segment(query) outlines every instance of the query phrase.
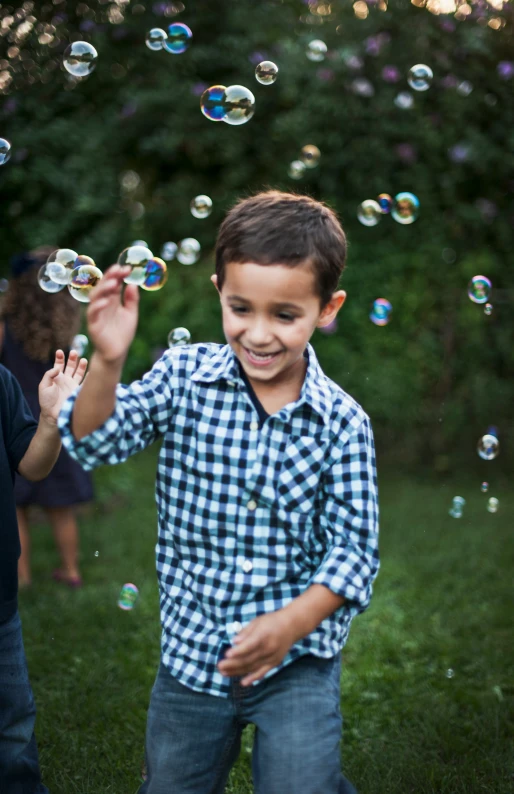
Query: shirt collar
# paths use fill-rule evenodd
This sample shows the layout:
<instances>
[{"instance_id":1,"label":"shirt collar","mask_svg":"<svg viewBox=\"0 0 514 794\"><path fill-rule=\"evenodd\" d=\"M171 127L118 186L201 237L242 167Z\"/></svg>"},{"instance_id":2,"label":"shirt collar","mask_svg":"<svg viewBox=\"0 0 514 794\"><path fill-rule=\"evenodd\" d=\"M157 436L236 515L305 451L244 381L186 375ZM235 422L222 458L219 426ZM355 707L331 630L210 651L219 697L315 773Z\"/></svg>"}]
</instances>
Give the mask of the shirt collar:
<instances>
[{"instance_id":1,"label":"shirt collar","mask_svg":"<svg viewBox=\"0 0 514 794\"><path fill-rule=\"evenodd\" d=\"M299 399L295 405L300 405L306 402L321 416L325 424L328 425L332 409L332 390L328 379L319 365L314 349L311 344L307 343L308 364L306 374ZM244 387L244 383L239 372L237 359L230 345L225 344L211 356L206 358L191 377L192 381L213 382L223 379L227 381L237 382Z\"/></svg>"}]
</instances>

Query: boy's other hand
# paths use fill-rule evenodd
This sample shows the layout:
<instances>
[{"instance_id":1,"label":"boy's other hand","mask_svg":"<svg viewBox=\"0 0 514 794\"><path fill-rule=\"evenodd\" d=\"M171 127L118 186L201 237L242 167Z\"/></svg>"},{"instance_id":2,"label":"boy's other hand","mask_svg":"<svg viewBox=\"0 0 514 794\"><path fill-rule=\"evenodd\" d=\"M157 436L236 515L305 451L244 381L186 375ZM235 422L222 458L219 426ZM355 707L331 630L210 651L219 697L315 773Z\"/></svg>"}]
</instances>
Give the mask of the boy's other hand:
<instances>
[{"instance_id":1,"label":"boy's other hand","mask_svg":"<svg viewBox=\"0 0 514 794\"><path fill-rule=\"evenodd\" d=\"M56 425L60 410L65 400L83 381L88 362L86 358L79 359L77 351L71 350L66 364L63 350L56 350L54 367L46 372L39 385L38 392L42 418L49 424Z\"/></svg>"},{"instance_id":2,"label":"boy's other hand","mask_svg":"<svg viewBox=\"0 0 514 794\"><path fill-rule=\"evenodd\" d=\"M235 646L228 650L224 658L218 665L218 671L227 677L248 675L241 681L241 685L246 686L255 681L261 680L268 671L280 664L287 653L297 639L289 614L283 609L278 611L260 616L252 621L240 631L234 640Z\"/></svg>"},{"instance_id":3,"label":"boy's other hand","mask_svg":"<svg viewBox=\"0 0 514 794\"><path fill-rule=\"evenodd\" d=\"M138 318L139 291L137 285L127 284L122 298L123 279L130 273L131 268L127 266L113 265L105 273L103 278L91 292L87 316L89 336L95 348L95 354L101 357L104 362L109 363L119 362L124 360L136 331Z\"/></svg>"}]
</instances>

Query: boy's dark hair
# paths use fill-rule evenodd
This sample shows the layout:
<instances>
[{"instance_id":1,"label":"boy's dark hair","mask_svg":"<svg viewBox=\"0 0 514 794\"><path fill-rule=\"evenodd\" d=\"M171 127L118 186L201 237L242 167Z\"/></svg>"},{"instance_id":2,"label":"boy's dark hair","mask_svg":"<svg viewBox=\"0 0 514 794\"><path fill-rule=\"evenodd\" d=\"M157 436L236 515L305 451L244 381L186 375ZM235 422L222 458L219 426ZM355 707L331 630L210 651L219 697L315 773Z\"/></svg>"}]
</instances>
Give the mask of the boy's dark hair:
<instances>
[{"instance_id":1,"label":"boy's dark hair","mask_svg":"<svg viewBox=\"0 0 514 794\"><path fill-rule=\"evenodd\" d=\"M216 245L215 262L218 290L222 290L225 274L225 266L231 262L239 263L252 262L262 265L284 265L292 267L307 263L314 273L316 293L319 297L321 310L325 308L338 286L340 276L345 266L347 249L346 236L334 211L323 203L305 195L298 195L270 189L239 201L228 213L220 227Z\"/></svg>"}]
</instances>

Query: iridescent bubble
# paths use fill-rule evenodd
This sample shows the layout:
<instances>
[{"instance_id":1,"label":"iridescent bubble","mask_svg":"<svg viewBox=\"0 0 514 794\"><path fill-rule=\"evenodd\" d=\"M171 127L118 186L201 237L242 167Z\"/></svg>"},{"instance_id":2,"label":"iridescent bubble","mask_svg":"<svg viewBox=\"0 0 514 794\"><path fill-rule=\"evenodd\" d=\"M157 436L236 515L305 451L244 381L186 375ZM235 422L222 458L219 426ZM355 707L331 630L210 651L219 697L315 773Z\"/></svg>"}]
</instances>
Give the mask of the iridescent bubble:
<instances>
[{"instance_id":1,"label":"iridescent bubble","mask_svg":"<svg viewBox=\"0 0 514 794\"><path fill-rule=\"evenodd\" d=\"M307 46L306 55L309 60L313 62L319 62L323 61L328 50L327 46L323 41L318 39L319 40L312 40Z\"/></svg>"},{"instance_id":2,"label":"iridescent bubble","mask_svg":"<svg viewBox=\"0 0 514 794\"><path fill-rule=\"evenodd\" d=\"M208 217L211 213L213 204L211 198L206 195L197 195L190 203L190 210L192 215L196 218L203 219Z\"/></svg>"},{"instance_id":3,"label":"iridescent bubble","mask_svg":"<svg viewBox=\"0 0 514 794\"><path fill-rule=\"evenodd\" d=\"M191 43L193 35L191 29L183 23L177 22L169 24L167 32L167 39L164 43L164 49L173 54L180 54L186 51L189 47Z\"/></svg>"},{"instance_id":4,"label":"iridescent bubble","mask_svg":"<svg viewBox=\"0 0 514 794\"><path fill-rule=\"evenodd\" d=\"M387 299L379 298L374 301L372 311L369 316L371 321L378 326L384 326L388 324L392 310L392 305Z\"/></svg>"},{"instance_id":5,"label":"iridescent bubble","mask_svg":"<svg viewBox=\"0 0 514 794\"><path fill-rule=\"evenodd\" d=\"M477 450L479 457L488 461L496 458L499 452L499 442L496 436L490 434L486 434L478 441Z\"/></svg>"},{"instance_id":6,"label":"iridescent bubble","mask_svg":"<svg viewBox=\"0 0 514 794\"><path fill-rule=\"evenodd\" d=\"M226 88L225 101L225 114L222 120L231 125L240 125L245 123L251 119L254 114L255 108L255 98L252 92L243 86L239 85L233 85Z\"/></svg>"},{"instance_id":7,"label":"iridescent bubble","mask_svg":"<svg viewBox=\"0 0 514 794\"><path fill-rule=\"evenodd\" d=\"M138 598L139 592L137 586L131 583L125 583L121 589L118 601L118 606L123 610L127 611L132 610Z\"/></svg>"},{"instance_id":8,"label":"iridescent bubble","mask_svg":"<svg viewBox=\"0 0 514 794\"><path fill-rule=\"evenodd\" d=\"M189 344L191 338L191 334L186 328L182 327L177 327L179 328L172 329L168 335L168 346L169 348L177 346Z\"/></svg>"},{"instance_id":9,"label":"iridescent bubble","mask_svg":"<svg viewBox=\"0 0 514 794\"><path fill-rule=\"evenodd\" d=\"M222 121L226 113L226 96L227 88L222 85L214 85L204 91L201 96L200 103L201 110L204 116L213 121Z\"/></svg>"},{"instance_id":10,"label":"iridescent bubble","mask_svg":"<svg viewBox=\"0 0 514 794\"><path fill-rule=\"evenodd\" d=\"M455 496L453 500L452 508L450 509L449 514L453 517L457 518L461 518L463 513L463 508L466 502L464 498L459 496Z\"/></svg>"},{"instance_id":11,"label":"iridescent bubble","mask_svg":"<svg viewBox=\"0 0 514 794\"><path fill-rule=\"evenodd\" d=\"M490 316L492 314L493 310L493 305L487 302L484 308L484 313L488 316Z\"/></svg>"},{"instance_id":12,"label":"iridescent bubble","mask_svg":"<svg viewBox=\"0 0 514 794\"><path fill-rule=\"evenodd\" d=\"M481 485L481 490L484 494L485 493L487 492L489 488L489 484L487 482L483 482Z\"/></svg>"},{"instance_id":13,"label":"iridescent bubble","mask_svg":"<svg viewBox=\"0 0 514 794\"><path fill-rule=\"evenodd\" d=\"M489 296L492 285L490 279L481 275L477 275L471 279L468 285L468 296L470 300L478 304L482 304L488 301Z\"/></svg>"},{"instance_id":14,"label":"iridescent bubble","mask_svg":"<svg viewBox=\"0 0 514 794\"><path fill-rule=\"evenodd\" d=\"M168 241L163 246L161 253L161 258L167 261L171 261L175 257L178 247L174 242Z\"/></svg>"},{"instance_id":15,"label":"iridescent bubble","mask_svg":"<svg viewBox=\"0 0 514 794\"><path fill-rule=\"evenodd\" d=\"M293 160L289 165L288 170L288 174L291 178L296 179L301 179L305 172L306 168L305 164L300 160Z\"/></svg>"},{"instance_id":16,"label":"iridescent bubble","mask_svg":"<svg viewBox=\"0 0 514 794\"><path fill-rule=\"evenodd\" d=\"M133 269L128 276L124 278L124 283L131 284L141 285L145 279L145 269L148 262L153 258L153 254L150 249L144 246L134 245L123 250L119 255L117 262L123 266L129 266Z\"/></svg>"},{"instance_id":17,"label":"iridescent bubble","mask_svg":"<svg viewBox=\"0 0 514 794\"><path fill-rule=\"evenodd\" d=\"M420 203L418 198L413 194L409 192L400 192L394 198L394 203L391 215L395 221L403 225L411 224L416 220L419 214L419 209Z\"/></svg>"},{"instance_id":18,"label":"iridescent bubble","mask_svg":"<svg viewBox=\"0 0 514 794\"><path fill-rule=\"evenodd\" d=\"M77 265L75 264L78 254L71 249L59 249L51 254L47 261L47 272L51 279L55 282L62 285L68 285L71 279L71 274Z\"/></svg>"},{"instance_id":19,"label":"iridescent bubble","mask_svg":"<svg viewBox=\"0 0 514 794\"><path fill-rule=\"evenodd\" d=\"M449 678L453 678L454 676L454 672L451 668L447 670L446 677Z\"/></svg>"},{"instance_id":20,"label":"iridescent bubble","mask_svg":"<svg viewBox=\"0 0 514 794\"><path fill-rule=\"evenodd\" d=\"M363 225L371 227L377 225L381 219L382 213L380 205L375 201L370 199L362 202L357 209L357 218Z\"/></svg>"},{"instance_id":21,"label":"iridescent bubble","mask_svg":"<svg viewBox=\"0 0 514 794\"><path fill-rule=\"evenodd\" d=\"M200 258L201 247L199 242L193 238L186 238L179 242L176 257L181 264L188 265L194 264Z\"/></svg>"},{"instance_id":22,"label":"iridescent bubble","mask_svg":"<svg viewBox=\"0 0 514 794\"><path fill-rule=\"evenodd\" d=\"M79 256L76 261L83 260L89 260L92 264L82 264L76 267L72 272L70 283L68 285L68 289L72 297L80 302L89 303L91 290L99 283L103 276L102 272L93 262L93 260L85 256Z\"/></svg>"},{"instance_id":23,"label":"iridescent bubble","mask_svg":"<svg viewBox=\"0 0 514 794\"><path fill-rule=\"evenodd\" d=\"M146 40L146 45L149 49L153 51L157 51L161 50L168 37L166 31L160 28L153 28L147 33Z\"/></svg>"},{"instance_id":24,"label":"iridescent bubble","mask_svg":"<svg viewBox=\"0 0 514 794\"><path fill-rule=\"evenodd\" d=\"M433 74L432 70L429 66L422 64L418 64L410 68L407 80L410 87L417 91L425 91L429 89L433 79Z\"/></svg>"},{"instance_id":25,"label":"iridescent bubble","mask_svg":"<svg viewBox=\"0 0 514 794\"><path fill-rule=\"evenodd\" d=\"M256 66L255 75L258 82L263 85L268 85L272 84L276 81L279 69L276 64L266 60L261 62Z\"/></svg>"},{"instance_id":26,"label":"iridescent bubble","mask_svg":"<svg viewBox=\"0 0 514 794\"><path fill-rule=\"evenodd\" d=\"M499 505L499 500L496 498L492 497L488 499L487 510L491 513L496 513L498 509Z\"/></svg>"},{"instance_id":27,"label":"iridescent bubble","mask_svg":"<svg viewBox=\"0 0 514 794\"><path fill-rule=\"evenodd\" d=\"M382 193L378 196L377 201L383 214L390 214L393 204L393 199L388 193Z\"/></svg>"},{"instance_id":28,"label":"iridescent bubble","mask_svg":"<svg viewBox=\"0 0 514 794\"><path fill-rule=\"evenodd\" d=\"M394 103L398 108L403 109L409 109L413 107L414 103L414 99L412 95L408 92L401 92L394 98Z\"/></svg>"},{"instance_id":29,"label":"iridescent bubble","mask_svg":"<svg viewBox=\"0 0 514 794\"><path fill-rule=\"evenodd\" d=\"M0 138L0 166L8 162L10 158L11 146L10 142L3 138Z\"/></svg>"},{"instance_id":30,"label":"iridescent bubble","mask_svg":"<svg viewBox=\"0 0 514 794\"><path fill-rule=\"evenodd\" d=\"M65 50L63 64L65 68L72 76L80 78L85 77L91 74L96 66L98 54L96 50L90 43L81 41L71 43Z\"/></svg>"},{"instance_id":31,"label":"iridescent bubble","mask_svg":"<svg viewBox=\"0 0 514 794\"><path fill-rule=\"evenodd\" d=\"M154 257L148 261L145 271L145 279L140 288L149 291L156 291L162 288L166 284L168 277L168 273L166 263L161 259L157 257Z\"/></svg>"},{"instance_id":32,"label":"iridescent bubble","mask_svg":"<svg viewBox=\"0 0 514 794\"><path fill-rule=\"evenodd\" d=\"M142 240L136 240L131 243L131 246L142 246L147 248L149 247L146 241Z\"/></svg>"},{"instance_id":33,"label":"iridescent bubble","mask_svg":"<svg viewBox=\"0 0 514 794\"><path fill-rule=\"evenodd\" d=\"M54 293L58 292L63 289L65 285L63 283L62 285L58 284L51 279L46 270L47 266L46 264L39 269L37 278L39 286L46 292L50 293Z\"/></svg>"},{"instance_id":34,"label":"iridescent bubble","mask_svg":"<svg viewBox=\"0 0 514 794\"><path fill-rule=\"evenodd\" d=\"M463 514L463 510L455 507L452 507L449 511L449 515L455 518L461 518Z\"/></svg>"},{"instance_id":35,"label":"iridescent bubble","mask_svg":"<svg viewBox=\"0 0 514 794\"><path fill-rule=\"evenodd\" d=\"M71 348L77 352L80 357L83 355L89 344L88 337L84 334L77 334L73 339L71 344Z\"/></svg>"},{"instance_id":36,"label":"iridescent bubble","mask_svg":"<svg viewBox=\"0 0 514 794\"><path fill-rule=\"evenodd\" d=\"M300 155L300 159L304 164L308 168L315 168L319 164L321 153L318 147L314 145L306 145L302 147Z\"/></svg>"}]
</instances>

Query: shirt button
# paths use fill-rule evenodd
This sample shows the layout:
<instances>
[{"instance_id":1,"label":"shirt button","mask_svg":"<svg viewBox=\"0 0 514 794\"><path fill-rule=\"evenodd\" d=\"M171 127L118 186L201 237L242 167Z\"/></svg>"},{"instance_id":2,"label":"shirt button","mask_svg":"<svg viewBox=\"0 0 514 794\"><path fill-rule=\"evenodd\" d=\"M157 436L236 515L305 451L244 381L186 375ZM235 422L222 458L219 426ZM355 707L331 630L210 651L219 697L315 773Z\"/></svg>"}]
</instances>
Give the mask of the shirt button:
<instances>
[{"instance_id":1,"label":"shirt button","mask_svg":"<svg viewBox=\"0 0 514 794\"><path fill-rule=\"evenodd\" d=\"M245 560L242 567L243 567L244 572L248 573L253 570L253 565L251 561L249 560Z\"/></svg>"},{"instance_id":2,"label":"shirt button","mask_svg":"<svg viewBox=\"0 0 514 794\"><path fill-rule=\"evenodd\" d=\"M229 380L228 383L228 385L233 386L235 385L235 382L231 380Z\"/></svg>"},{"instance_id":3,"label":"shirt button","mask_svg":"<svg viewBox=\"0 0 514 794\"><path fill-rule=\"evenodd\" d=\"M235 632L239 632L241 631L243 627L241 623L236 621L233 625L233 629Z\"/></svg>"},{"instance_id":4,"label":"shirt button","mask_svg":"<svg viewBox=\"0 0 514 794\"><path fill-rule=\"evenodd\" d=\"M247 508L250 510L255 510L257 506L257 504L254 500L250 500L247 504Z\"/></svg>"},{"instance_id":5,"label":"shirt button","mask_svg":"<svg viewBox=\"0 0 514 794\"><path fill-rule=\"evenodd\" d=\"M254 431L259 429L259 425L258 422L254 421L252 421L250 425L250 430Z\"/></svg>"}]
</instances>

